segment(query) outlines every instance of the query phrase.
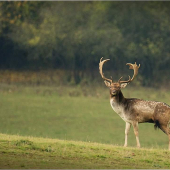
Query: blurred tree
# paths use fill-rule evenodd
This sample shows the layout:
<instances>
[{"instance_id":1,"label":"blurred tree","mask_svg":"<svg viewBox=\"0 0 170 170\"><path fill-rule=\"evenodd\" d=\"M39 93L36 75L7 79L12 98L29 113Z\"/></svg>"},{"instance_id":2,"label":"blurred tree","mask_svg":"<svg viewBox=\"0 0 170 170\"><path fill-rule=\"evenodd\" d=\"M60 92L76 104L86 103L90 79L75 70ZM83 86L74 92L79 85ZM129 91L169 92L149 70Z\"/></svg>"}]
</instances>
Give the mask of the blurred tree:
<instances>
[{"instance_id":1,"label":"blurred tree","mask_svg":"<svg viewBox=\"0 0 170 170\"><path fill-rule=\"evenodd\" d=\"M98 62L101 57L111 58L112 63L107 65L109 70L113 69L115 74L125 72L126 67L121 67L127 62L136 62L141 64L140 72L143 78L143 85L150 85L153 81L153 77L158 80L162 71L166 72L170 70L169 66L170 62L170 51L169 47L170 37L170 18L169 12L170 2L85 2L26 2L0 2L0 44L2 45L0 63L1 68L25 68L29 69L60 68L70 70L75 82L79 84L85 73L91 73L91 78L95 79L95 74L94 70L98 70Z\"/></svg>"}]
</instances>

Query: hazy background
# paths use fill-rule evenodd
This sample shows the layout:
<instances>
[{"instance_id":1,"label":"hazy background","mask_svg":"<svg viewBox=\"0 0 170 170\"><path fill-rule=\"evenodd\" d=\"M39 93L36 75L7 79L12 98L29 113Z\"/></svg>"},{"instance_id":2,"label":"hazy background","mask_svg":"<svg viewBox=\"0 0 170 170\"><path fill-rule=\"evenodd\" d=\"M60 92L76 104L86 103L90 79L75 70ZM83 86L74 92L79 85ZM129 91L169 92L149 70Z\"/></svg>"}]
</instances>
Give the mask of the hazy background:
<instances>
[{"instance_id":1,"label":"hazy background","mask_svg":"<svg viewBox=\"0 0 170 170\"><path fill-rule=\"evenodd\" d=\"M95 80L100 76L98 73L98 65L100 57L111 58L111 63L104 69L112 70L112 74L118 75L123 73L127 70L126 63L135 61L141 64L138 79L143 86L152 86L156 83L159 86L165 83L169 83L168 74L170 70L170 50L169 46L170 42L170 2L0 2L0 68L4 70L32 70L36 71L43 70L62 70L63 76L59 83L66 83L79 84L85 79L88 83Z\"/></svg>"},{"instance_id":2,"label":"hazy background","mask_svg":"<svg viewBox=\"0 0 170 170\"><path fill-rule=\"evenodd\" d=\"M126 80L133 72L124 64L136 62L141 65L138 76L123 92L126 97L133 97L166 102L168 105L170 102L170 93L169 89L170 81L170 2L99 2L95 1L87 2L28 2L25 1L21 2L0 2L0 132L4 133L45 137L76 140L92 141L104 143L123 144L124 136L124 122L112 110L109 103L109 91L104 85L98 70L98 64L101 57L112 59L104 66L104 72L107 78L111 76L116 82L122 75ZM139 131L142 146L156 146L167 147L168 143L167 137L160 131L154 131L153 125L147 124L142 124ZM134 145L136 137L132 137L130 143Z\"/></svg>"}]
</instances>

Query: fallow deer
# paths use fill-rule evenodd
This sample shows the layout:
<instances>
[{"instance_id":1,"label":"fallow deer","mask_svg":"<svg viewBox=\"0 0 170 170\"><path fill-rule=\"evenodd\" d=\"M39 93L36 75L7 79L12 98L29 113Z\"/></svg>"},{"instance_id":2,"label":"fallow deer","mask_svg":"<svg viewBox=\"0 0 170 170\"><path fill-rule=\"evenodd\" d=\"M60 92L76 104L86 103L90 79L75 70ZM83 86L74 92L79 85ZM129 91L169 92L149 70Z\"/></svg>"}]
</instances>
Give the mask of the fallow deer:
<instances>
[{"instance_id":1,"label":"fallow deer","mask_svg":"<svg viewBox=\"0 0 170 170\"><path fill-rule=\"evenodd\" d=\"M113 82L113 80L105 77L102 70L103 68L103 64L109 60L111 59L107 59L102 61L103 56L100 60L99 67L99 71L101 75L101 76L104 80L105 85L110 88L110 103L113 110L126 122L125 131L125 141L124 145L126 148L128 141L128 135L131 125L133 126L135 136L136 136L137 147L140 147L140 145L138 133L138 124L141 123L147 122L152 123L154 123L155 129L158 127L159 128L166 134L168 135L169 141L169 151L170 149L170 107L166 103L153 101L146 101L141 99L131 98L126 98L124 97L122 91L121 93L121 88L125 88L128 84L134 80L138 73L138 71L140 65L138 66L135 61L135 64L128 63L125 65L129 65L129 69L133 69L134 73L132 79L129 75L129 80L125 81L122 81L122 76L117 82Z\"/></svg>"}]
</instances>

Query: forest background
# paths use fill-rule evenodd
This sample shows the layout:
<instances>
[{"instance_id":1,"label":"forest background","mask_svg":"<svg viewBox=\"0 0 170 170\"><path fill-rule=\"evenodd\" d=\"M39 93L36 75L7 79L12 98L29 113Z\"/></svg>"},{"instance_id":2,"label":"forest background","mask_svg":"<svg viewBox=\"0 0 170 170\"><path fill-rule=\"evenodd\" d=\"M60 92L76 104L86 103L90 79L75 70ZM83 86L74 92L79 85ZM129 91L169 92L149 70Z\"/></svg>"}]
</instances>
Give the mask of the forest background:
<instances>
[{"instance_id":1,"label":"forest background","mask_svg":"<svg viewBox=\"0 0 170 170\"><path fill-rule=\"evenodd\" d=\"M137 85L158 87L162 86L169 87L170 78L168 77L170 70L170 2L115 2L101 2L94 1L86 2L38 2L33 1L11 2L0 2L0 77L0 81L5 83L16 82L23 82L39 84L44 83L66 84L70 85L95 83L102 81L98 71L98 64L101 57L112 59L104 68L105 76L112 76L115 81L124 74L124 79L128 79L128 69L126 63L132 63L136 62L141 65L136 82Z\"/></svg>"}]
</instances>

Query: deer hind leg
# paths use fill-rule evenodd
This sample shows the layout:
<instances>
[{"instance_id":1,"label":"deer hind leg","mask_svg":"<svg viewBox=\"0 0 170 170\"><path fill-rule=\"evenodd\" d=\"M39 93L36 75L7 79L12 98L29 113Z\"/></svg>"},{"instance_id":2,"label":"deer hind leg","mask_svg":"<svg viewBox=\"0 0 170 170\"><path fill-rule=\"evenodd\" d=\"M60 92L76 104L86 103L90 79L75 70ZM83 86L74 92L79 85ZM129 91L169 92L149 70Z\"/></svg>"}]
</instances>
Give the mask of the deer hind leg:
<instances>
[{"instance_id":1,"label":"deer hind leg","mask_svg":"<svg viewBox=\"0 0 170 170\"><path fill-rule=\"evenodd\" d=\"M169 147L168 148L170 152L170 134L168 134L169 142Z\"/></svg>"},{"instance_id":2,"label":"deer hind leg","mask_svg":"<svg viewBox=\"0 0 170 170\"><path fill-rule=\"evenodd\" d=\"M170 120L167 125L167 132L169 140L169 151L170 149Z\"/></svg>"},{"instance_id":3,"label":"deer hind leg","mask_svg":"<svg viewBox=\"0 0 170 170\"><path fill-rule=\"evenodd\" d=\"M168 135L169 143L168 149L170 150L170 127L167 126L169 125L165 126L164 126L160 128L162 131Z\"/></svg>"},{"instance_id":4,"label":"deer hind leg","mask_svg":"<svg viewBox=\"0 0 170 170\"><path fill-rule=\"evenodd\" d=\"M170 149L170 126L169 121L166 127L166 125L160 125L160 129L166 134L168 135L169 143L169 151Z\"/></svg>"},{"instance_id":5,"label":"deer hind leg","mask_svg":"<svg viewBox=\"0 0 170 170\"><path fill-rule=\"evenodd\" d=\"M128 147L127 146L128 141L127 143L128 140L128 135L131 125L130 123L126 122L125 133L125 140L124 147Z\"/></svg>"},{"instance_id":6,"label":"deer hind leg","mask_svg":"<svg viewBox=\"0 0 170 170\"><path fill-rule=\"evenodd\" d=\"M138 131L138 122L133 122L132 125L133 125L134 133L136 137L137 147L140 148L140 145Z\"/></svg>"},{"instance_id":7,"label":"deer hind leg","mask_svg":"<svg viewBox=\"0 0 170 170\"><path fill-rule=\"evenodd\" d=\"M168 147L170 151L170 120L169 120L166 127L167 131L166 132L168 136L169 140L169 147Z\"/></svg>"}]
</instances>

